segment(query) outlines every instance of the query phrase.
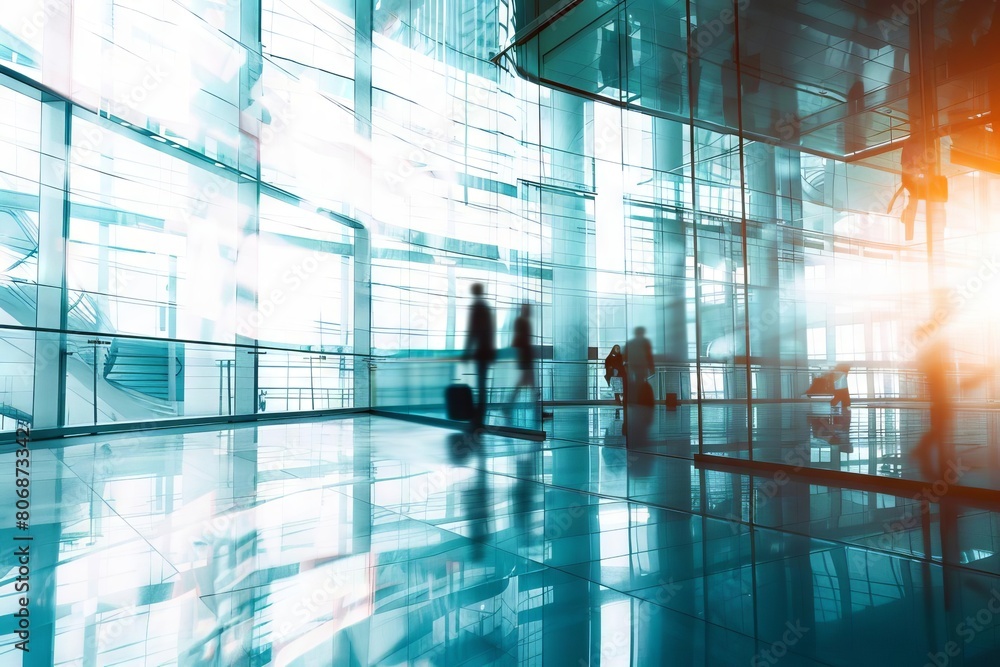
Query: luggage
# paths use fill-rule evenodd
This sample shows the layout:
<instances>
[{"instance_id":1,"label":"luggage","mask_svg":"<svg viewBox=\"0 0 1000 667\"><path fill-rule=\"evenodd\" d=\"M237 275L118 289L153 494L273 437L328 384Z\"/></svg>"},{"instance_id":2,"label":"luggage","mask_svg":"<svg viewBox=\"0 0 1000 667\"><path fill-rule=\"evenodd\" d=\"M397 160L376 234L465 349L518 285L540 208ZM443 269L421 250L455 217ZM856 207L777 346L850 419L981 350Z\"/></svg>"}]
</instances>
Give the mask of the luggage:
<instances>
[{"instance_id":1,"label":"luggage","mask_svg":"<svg viewBox=\"0 0 1000 667\"><path fill-rule=\"evenodd\" d=\"M445 397L447 417L449 420L460 421L471 421L475 416L475 409L472 390L467 384L459 383L453 383L445 389Z\"/></svg>"},{"instance_id":2,"label":"luggage","mask_svg":"<svg viewBox=\"0 0 1000 667\"><path fill-rule=\"evenodd\" d=\"M624 398L627 404L637 405L645 407L654 407L655 403L655 396L652 388L648 381L642 380L633 385L626 386L627 392ZM633 390L635 393L634 397L632 394Z\"/></svg>"},{"instance_id":3,"label":"luggage","mask_svg":"<svg viewBox=\"0 0 1000 667\"><path fill-rule=\"evenodd\" d=\"M645 380L638 384L637 396L635 401L637 405L648 407L653 407L655 402L654 394L651 385Z\"/></svg>"},{"instance_id":4,"label":"luggage","mask_svg":"<svg viewBox=\"0 0 1000 667\"><path fill-rule=\"evenodd\" d=\"M614 394L624 394L623 378L619 376L612 376L609 381L610 388Z\"/></svg>"},{"instance_id":5,"label":"luggage","mask_svg":"<svg viewBox=\"0 0 1000 667\"><path fill-rule=\"evenodd\" d=\"M832 396L834 392L833 381L829 374L824 374L815 377L805 393L806 396Z\"/></svg>"},{"instance_id":6,"label":"luggage","mask_svg":"<svg viewBox=\"0 0 1000 667\"><path fill-rule=\"evenodd\" d=\"M840 447L841 451L847 453L853 452L853 447L850 441L850 434L851 422L849 411L846 415L826 416L809 416L808 419L813 437L824 441L830 445Z\"/></svg>"}]
</instances>

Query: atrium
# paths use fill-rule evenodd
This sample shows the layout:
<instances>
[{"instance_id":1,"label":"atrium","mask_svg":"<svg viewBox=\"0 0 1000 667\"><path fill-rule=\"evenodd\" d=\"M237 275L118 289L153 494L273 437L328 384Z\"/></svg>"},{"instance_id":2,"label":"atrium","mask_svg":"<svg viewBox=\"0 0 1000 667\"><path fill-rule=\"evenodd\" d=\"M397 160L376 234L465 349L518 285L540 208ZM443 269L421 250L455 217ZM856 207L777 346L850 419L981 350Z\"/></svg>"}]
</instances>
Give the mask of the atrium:
<instances>
[{"instance_id":1,"label":"atrium","mask_svg":"<svg viewBox=\"0 0 1000 667\"><path fill-rule=\"evenodd\" d=\"M1000 92L1000 0L6 0L0 17L0 666L510 666L993 667L1000 664L1000 138L991 109Z\"/></svg>"}]
</instances>

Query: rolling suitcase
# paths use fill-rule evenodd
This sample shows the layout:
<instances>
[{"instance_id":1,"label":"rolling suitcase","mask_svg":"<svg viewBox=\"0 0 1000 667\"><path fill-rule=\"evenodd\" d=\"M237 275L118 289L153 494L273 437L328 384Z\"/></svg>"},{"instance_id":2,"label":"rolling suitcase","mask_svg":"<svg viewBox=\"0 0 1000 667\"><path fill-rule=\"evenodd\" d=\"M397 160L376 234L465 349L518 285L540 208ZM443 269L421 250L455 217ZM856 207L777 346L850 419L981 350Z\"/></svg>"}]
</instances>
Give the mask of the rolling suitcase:
<instances>
[{"instance_id":1,"label":"rolling suitcase","mask_svg":"<svg viewBox=\"0 0 1000 667\"><path fill-rule=\"evenodd\" d=\"M445 391L446 410L448 419L456 421L471 421L475 415L475 409L473 398L472 389L467 384L455 382L449 385Z\"/></svg>"},{"instance_id":2,"label":"rolling suitcase","mask_svg":"<svg viewBox=\"0 0 1000 667\"><path fill-rule=\"evenodd\" d=\"M653 407L655 402L654 393L650 384L646 381L642 381L638 387L637 398L636 403L641 406L648 407Z\"/></svg>"}]
</instances>

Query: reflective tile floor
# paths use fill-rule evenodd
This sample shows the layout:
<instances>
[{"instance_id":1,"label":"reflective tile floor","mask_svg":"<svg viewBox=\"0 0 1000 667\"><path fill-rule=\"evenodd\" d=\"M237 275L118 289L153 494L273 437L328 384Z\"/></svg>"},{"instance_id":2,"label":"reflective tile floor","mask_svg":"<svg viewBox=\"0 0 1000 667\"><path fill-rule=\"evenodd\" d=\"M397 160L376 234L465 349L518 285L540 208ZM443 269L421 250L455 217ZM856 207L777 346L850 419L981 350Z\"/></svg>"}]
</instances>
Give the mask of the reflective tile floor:
<instances>
[{"instance_id":1,"label":"reflective tile floor","mask_svg":"<svg viewBox=\"0 0 1000 667\"><path fill-rule=\"evenodd\" d=\"M797 465L869 475L935 481L921 472L911 452L929 426L927 404L875 405L856 405L849 410L831 409L824 400L809 403L755 404L749 414L745 405L733 404L704 405L700 419L695 405L684 405L671 412L662 406L637 418L639 426L631 436L631 444L667 446L672 455L691 458L698 450L699 436L704 441L704 453L743 459L750 458L748 443L752 438L754 460ZM1000 410L957 410L953 438L956 453L963 463L961 485L1000 490ZM623 414L612 407L590 408L557 408L554 421L546 421L545 429L558 440L625 445Z\"/></svg>"},{"instance_id":2,"label":"reflective tile floor","mask_svg":"<svg viewBox=\"0 0 1000 667\"><path fill-rule=\"evenodd\" d=\"M1000 665L1000 565L997 560L1000 515L985 507L922 506L909 498L700 469L691 462L690 413L656 414L646 436L625 441L614 429L614 409L557 409L547 442L535 443L488 436L475 448L458 432L371 416L69 440L51 448L32 441L30 529L16 529L14 453L0 453L0 491L12 499L3 505L0 665L558 665L915 665ZM29 592L17 591L19 571L16 537L30 537ZM15 648L20 598L28 595L29 653Z\"/></svg>"}]
</instances>

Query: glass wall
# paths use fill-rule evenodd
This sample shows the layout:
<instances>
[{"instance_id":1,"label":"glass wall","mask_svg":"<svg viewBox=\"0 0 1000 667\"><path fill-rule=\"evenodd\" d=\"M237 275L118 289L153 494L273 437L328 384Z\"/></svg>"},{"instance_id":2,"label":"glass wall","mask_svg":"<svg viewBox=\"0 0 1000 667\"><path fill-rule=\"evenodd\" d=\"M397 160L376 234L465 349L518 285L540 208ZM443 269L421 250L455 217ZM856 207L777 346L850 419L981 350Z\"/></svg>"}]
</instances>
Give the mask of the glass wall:
<instances>
[{"instance_id":1,"label":"glass wall","mask_svg":"<svg viewBox=\"0 0 1000 667\"><path fill-rule=\"evenodd\" d=\"M849 388L858 400L912 400L924 396L916 365L923 332L946 322L955 340L955 372L993 363L993 201L997 191L989 108L990 71L971 67L967 51L991 34L986 13L974 26L972 47L960 38L970 18L939 2L916 18L869 15L834 30L803 7L782 15L777 5L734 2L582 3L534 38L498 54L526 21L525 7L396 3L196 1L151 6L112 0L34 2L3 13L3 206L5 263L3 415L51 426L181 416L360 406L442 415L443 386L472 372L461 362L473 283L482 283L495 317L499 356L489 382L490 400L510 410L500 421L538 427L540 414L528 391L511 398L521 375L510 342L521 305L530 305L539 397L557 404L612 400L601 361L644 326L656 357L650 380L658 400L738 402L746 411L801 399L813 379L839 363L850 363ZM947 180L947 197L912 196L903 182L915 174ZM843 56L811 63L795 57L840 40L849 46ZM751 455L754 419L749 411L737 452ZM988 382L962 398L988 401L995 388ZM41 422L34 402L60 396ZM787 51L766 48L786 38Z\"/></svg>"},{"instance_id":2,"label":"glass wall","mask_svg":"<svg viewBox=\"0 0 1000 667\"><path fill-rule=\"evenodd\" d=\"M475 381L463 360L473 284L481 283L495 320L498 357L488 384L491 423L540 429L546 405L612 404L602 359L644 326L655 358L649 377L658 402L672 395L686 405L671 420L679 456L703 451L786 462L784 446L849 424L815 424L797 411L812 380L844 362L855 401L897 401L898 413L873 413L870 428L888 435L849 453L852 472L898 466L901 441L923 426L912 404L926 396L918 365L924 340L944 330L953 342L948 374L966 378L997 366L997 220L1000 162L989 106L997 69L989 3L924 2L916 15L895 16L895 5L696 0L580 3L536 36L496 56L531 19L523 5L372 0L36 0L6 4L0 19L0 430L26 421L36 428L360 407L442 417L444 388L453 380ZM596 461L567 447L548 452L555 487L588 489ZM522 377L511 342L521 306L530 306L537 392L514 392ZM959 395L973 405L995 399L995 377ZM809 451L823 465L847 452L824 446ZM96 638L80 637L90 659L101 663Z\"/></svg>"},{"instance_id":3,"label":"glass wall","mask_svg":"<svg viewBox=\"0 0 1000 667\"><path fill-rule=\"evenodd\" d=\"M351 173L363 154L353 133L354 29L344 9L313 3L304 16L281 3L268 3L261 14L256 3L201 1L146 4L116 0L36 2L0 12L0 128L0 213L3 260L0 371L0 429L11 431L20 420L38 429L118 422L152 422L171 418L343 408L369 404L367 396L355 401L355 229L362 227L350 214L352 181L330 176ZM304 20L313 30L297 29Z\"/></svg>"},{"instance_id":4,"label":"glass wall","mask_svg":"<svg viewBox=\"0 0 1000 667\"><path fill-rule=\"evenodd\" d=\"M3 272L0 278L0 316L4 334L0 339L0 430L9 431L15 429L18 421L27 419L32 409L34 371L35 336L31 329L35 324L38 273L39 199L40 105L37 100L14 88L0 88L0 225L0 249Z\"/></svg>"},{"instance_id":5,"label":"glass wall","mask_svg":"<svg viewBox=\"0 0 1000 667\"><path fill-rule=\"evenodd\" d=\"M511 41L498 62L528 79L578 93L594 106L580 151L596 159L597 282L592 293L600 311L614 313L616 297L626 315L612 337L620 343L637 324L652 332L658 390L697 401L699 409L718 399L743 405L746 435L730 437L729 454L767 458L781 450L754 452L757 420L789 411L770 404L801 402L812 381L842 363L850 366L847 382L855 400L912 402L927 398L921 367L930 339L947 341L949 378L980 381L960 384L959 399L969 405L987 405L994 397L996 364L995 255L998 160L989 100L1000 67L994 47L1000 24L991 4L921 3L919 12L869 7L830 20L828 4L722 1L656 2L630 0L577 4ZM590 341L603 357L611 343L603 324L590 325ZM543 17L545 8L527 4L513 29Z\"/></svg>"}]
</instances>

